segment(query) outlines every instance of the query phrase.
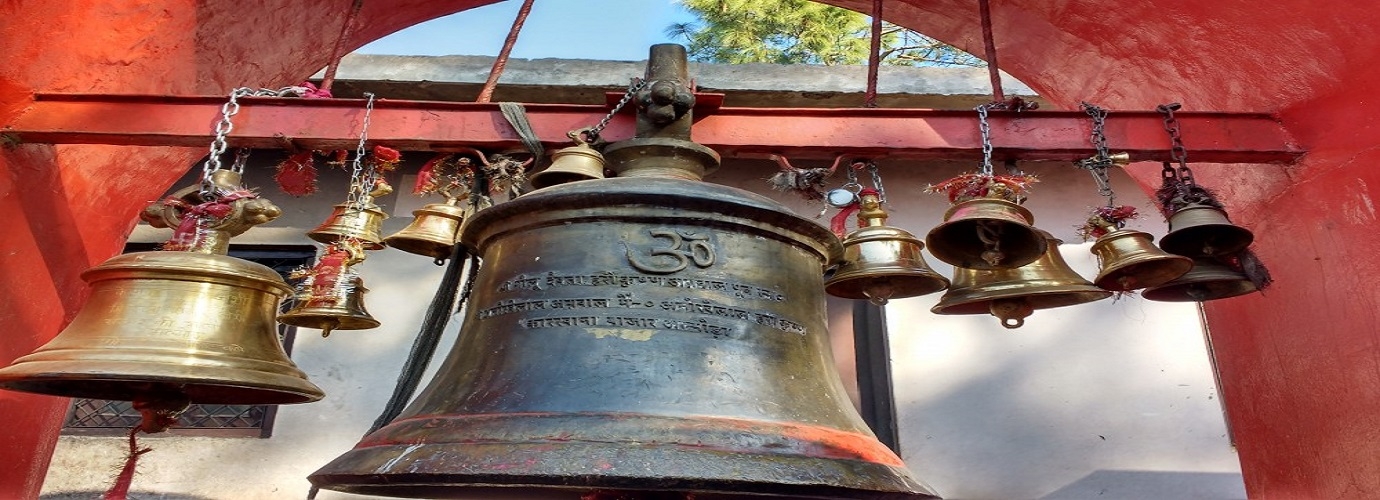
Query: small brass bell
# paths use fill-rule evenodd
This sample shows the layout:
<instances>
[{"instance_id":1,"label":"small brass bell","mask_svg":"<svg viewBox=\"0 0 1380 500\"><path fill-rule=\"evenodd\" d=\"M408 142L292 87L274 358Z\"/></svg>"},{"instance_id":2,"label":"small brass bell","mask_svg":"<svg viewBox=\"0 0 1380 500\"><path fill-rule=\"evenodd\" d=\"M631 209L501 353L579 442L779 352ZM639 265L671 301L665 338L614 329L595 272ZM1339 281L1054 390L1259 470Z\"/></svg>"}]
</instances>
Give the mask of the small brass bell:
<instances>
[{"instance_id":1,"label":"small brass bell","mask_svg":"<svg viewBox=\"0 0 1380 500\"><path fill-rule=\"evenodd\" d=\"M330 217L318 227L307 233L307 237L319 242L329 244L344 238L358 239L366 250L377 250L385 247L381 234L382 222L388 215L366 197L355 206L348 203L336 205Z\"/></svg>"},{"instance_id":2,"label":"small brass bell","mask_svg":"<svg viewBox=\"0 0 1380 500\"><path fill-rule=\"evenodd\" d=\"M276 206L238 185L238 173L210 174L217 197L204 203L198 186L187 188L141 216L158 227L177 227L174 236L187 250L139 252L117 256L82 273L92 292L72 322L47 344L0 370L0 388L60 396L135 401L137 405L175 412L189 403L232 404L287 404L320 400L324 395L287 356L280 343L274 321L280 300L292 290L280 276L267 266L224 255L230 237L280 214ZM218 218L205 213L226 213Z\"/></svg>"},{"instance_id":3,"label":"small brass bell","mask_svg":"<svg viewBox=\"0 0 1380 500\"><path fill-rule=\"evenodd\" d=\"M1046 243L1033 226L1033 215L1024 207L1006 200L991 198L978 198L954 204L944 215L945 222L931 230L925 239L932 255L942 261L961 268L982 270L1005 269L1019 267L1033 262L1046 252Z\"/></svg>"},{"instance_id":4,"label":"small brass bell","mask_svg":"<svg viewBox=\"0 0 1380 500\"><path fill-rule=\"evenodd\" d=\"M545 169L531 176L530 182L534 189L539 189L569 182L604 178L605 162L603 155L585 142L577 140L577 145L561 149L552 154L552 163Z\"/></svg>"},{"instance_id":5,"label":"small brass bell","mask_svg":"<svg viewBox=\"0 0 1380 500\"><path fill-rule=\"evenodd\" d=\"M311 269L293 271L291 277L303 279L297 286L294 308L278 316L278 322L288 325L320 329L324 338L336 329L347 330L371 329L380 325L364 308L363 297L367 291L361 277L350 268L366 259L361 243L346 239L328 246Z\"/></svg>"},{"instance_id":6,"label":"small brass bell","mask_svg":"<svg viewBox=\"0 0 1380 500\"><path fill-rule=\"evenodd\" d=\"M1170 232L1161 239L1160 246L1167 252L1190 257L1228 255L1244 250L1253 240L1253 235L1249 230L1231 223L1221 209L1209 205L1191 204L1174 212L1169 221Z\"/></svg>"},{"instance_id":7,"label":"small brass bell","mask_svg":"<svg viewBox=\"0 0 1380 500\"><path fill-rule=\"evenodd\" d=\"M1191 270L1181 277L1162 285L1145 290L1142 294L1148 300L1171 302L1199 302L1234 297L1251 293L1258 290L1257 286L1244 274L1221 264L1215 263L1208 259L1193 259L1194 264Z\"/></svg>"},{"instance_id":8,"label":"small brass bell","mask_svg":"<svg viewBox=\"0 0 1380 500\"><path fill-rule=\"evenodd\" d=\"M381 324L365 310L363 297L367 290L363 285L361 277L351 274L324 293L310 293L305 296L299 295L296 306L287 312L280 314L277 320L283 324L308 328L321 329L323 337L328 337L333 330L354 330L373 329ZM306 288L312 289L309 283Z\"/></svg>"},{"instance_id":9,"label":"small brass bell","mask_svg":"<svg viewBox=\"0 0 1380 500\"><path fill-rule=\"evenodd\" d=\"M860 199L861 209L858 214L859 228L844 237L844 264L825 284L826 293L837 297L855 299L867 299L878 305L884 305L889 299L913 297L936 292L949 287L948 279L932 270L925 262L921 251L925 244L905 230L884 225L888 214L881 208L878 193L869 190L861 193Z\"/></svg>"},{"instance_id":10,"label":"small brass bell","mask_svg":"<svg viewBox=\"0 0 1380 500\"><path fill-rule=\"evenodd\" d=\"M413 211L414 219L407 227L383 240L389 246L410 253L432 257L438 261L443 261L451 256L457 243L459 231L467 210L455 204L460 200L452 200L446 203L437 203L429 204L418 210Z\"/></svg>"},{"instance_id":11,"label":"small brass bell","mask_svg":"<svg viewBox=\"0 0 1380 500\"><path fill-rule=\"evenodd\" d=\"M1034 310L1060 307L1095 301L1111 296L1112 292L1094 286L1071 269L1063 259L1057 248L1061 241L1044 231L1037 230L1046 244L1047 252L1030 264L1013 269L982 270L955 268L955 277L949 290L931 310L935 314L955 315L989 313L999 318L1005 328L1019 328Z\"/></svg>"},{"instance_id":12,"label":"small brass bell","mask_svg":"<svg viewBox=\"0 0 1380 500\"><path fill-rule=\"evenodd\" d=\"M1145 232L1123 229L1119 229L1099 237L1091 248L1091 252L1099 259L1100 271L1094 282L1099 287L1114 291L1128 291L1161 285L1185 274L1194 266L1191 258L1167 253L1153 245L1153 236Z\"/></svg>"}]
</instances>

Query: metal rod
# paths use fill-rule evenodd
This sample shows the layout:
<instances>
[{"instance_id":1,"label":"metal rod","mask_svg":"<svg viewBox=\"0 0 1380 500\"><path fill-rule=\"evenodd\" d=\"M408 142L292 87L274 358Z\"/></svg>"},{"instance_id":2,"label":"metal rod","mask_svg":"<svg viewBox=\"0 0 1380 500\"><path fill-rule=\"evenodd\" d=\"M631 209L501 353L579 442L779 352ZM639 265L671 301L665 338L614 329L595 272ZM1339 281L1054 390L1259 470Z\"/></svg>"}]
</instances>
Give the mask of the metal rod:
<instances>
[{"instance_id":1,"label":"metal rod","mask_svg":"<svg viewBox=\"0 0 1380 500\"><path fill-rule=\"evenodd\" d=\"M997 49L994 41L990 7L988 0L978 0L985 53L994 102L1002 102L1006 100L1004 96L997 57Z\"/></svg>"},{"instance_id":2,"label":"metal rod","mask_svg":"<svg viewBox=\"0 0 1380 500\"><path fill-rule=\"evenodd\" d=\"M363 0L354 0L351 9L348 13L342 25L341 30L333 46L328 65L319 88L322 90L329 91L334 82L339 64L344 55L342 54L344 43L353 25L355 17L362 8Z\"/></svg>"},{"instance_id":3,"label":"metal rod","mask_svg":"<svg viewBox=\"0 0 1380 500\"><path fill-rule=\"evenodd\" d=\"M486 81L475 102L485 103L490 102L493 93L499 79L503 72L512 49L531 10L534 0L525 0L518 12L502 47L496 58Z\"/></svg>"},{"instance_id":4,"label":"metal rod","mask_svg":"<svg viewBox=\"0 0 1380 500\"><path fill-rule=\"evenodd\" d=\"M873 0L871 16L871 34L867 80L867 87L864 102L864 107L873 108L877 107L878 79L880 60L882 29L883 0Z\"/></svg>"}]
</instances>

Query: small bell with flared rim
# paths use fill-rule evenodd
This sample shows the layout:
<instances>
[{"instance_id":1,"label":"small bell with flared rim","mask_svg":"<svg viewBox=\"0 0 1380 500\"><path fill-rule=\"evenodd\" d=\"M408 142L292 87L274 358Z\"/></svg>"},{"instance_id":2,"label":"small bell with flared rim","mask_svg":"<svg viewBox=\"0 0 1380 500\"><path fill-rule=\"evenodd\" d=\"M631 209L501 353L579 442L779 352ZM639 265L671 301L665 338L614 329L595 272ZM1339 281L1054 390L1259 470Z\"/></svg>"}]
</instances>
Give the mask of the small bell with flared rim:
<instances>
[{"instance_id":1,"label":"small bell with flared rim","mask_svg":"<svg viewBox=\"0 0 1380 500\"><path fill-rule=\"evenodd\" d=\"M1005 328L1018 328L1024 324L1024 318L1032 314L1034 310L1061 307L1095 301L1111 296L1112 292L1094 286L1071 269L1063 259L1057 248L1061 241L1044 231L1039 231L1047 245L1047 252L1032 263L1013 269L982 270L955 268L955 277L949 290L931 310L934 314L991 314L999 318Z\"/></svg>"},{"instance_id":2,"label":"small bell with flared rim","mask_svg":"<svg viewBox=\"0 0 1380 500\"><path fill-rule=\"evenodd\" d=\"M1193 259L1194 266L1187 273L1177 279L1143 291L1142 296L1149 300L1169 302L1202 302L1239 296L1258 291L1257 287L1246 275L1227 266L1214 262L1209 259Z\"/></svg>"},{"instance_id":3,"label":"small bell with flared rim","mask_svg":"<svg viewBox=\"0 0 1380 500\"><path fill-rule=\"evenodd\" d=\"M530 181L533 188L539 189L575 181L599 179L604 178L606 163L602 154L580 138L579 134L572 132L569 136L576 140L576 145L561 149L552 154L552 163L545 169L532 175Z\"/></svg>"},{"instance_id":4,"label":"small bell with flared rim","mask_svg":"<svg viewBox=\"0 0 1380 500\"><path fill-rule=\"evenodd\" d=\"M1108 233L1098 238L1091 248L1091 252L1097 257L1101 269L1094 282L1097 286L1111 291L1128 291L1161 285L1185 274L1194 266L1191 258L1170 254L1153 245L1153 235L1140 231L1120 229Z\"/></svg>"},{"instance_id":5,"label":"small bell with flared rim","mask_svg":"<svg viewBox=\"0 0 1380 500\"><path fill-rule=\"evenodd\" d=\"M949 280L932 270L926 263L921 252L925 244L906 230L884 225L888 214L881 208L877 193L871 190L863 190L860 195L861 209L858 214L859 228L844 237L844 263L825 284L825 292L837 297L855 299L867 299L878 305L884 305L889 299L914 297L940 291L948 287Z\"/></svg>"},{"instance_id":6,"label":"small bell with flared rim","mask_svg":"<svg viewBox=\"0 0 1380 500\"><path fill-rule=\"evenodd\" d=\"M445 203L437 203L429 204L418 210L413 211L414 219L406 228L382 240L389 246L410 253L428 256L439 261L443 261L451 256L458 242L459 231L466 215L467 210L457 205L458 199Z\"/></svg>"},{"instance_id":7,"label":"small bell with flared rim","mask_svg":"<svg viewBox=\"0 0 1380 500\"><path fill-rule=\"evenodd\" d=\"M302 279L297 285L294 308L278 316L278 322L288 325L320 329L324 338L334 330L356 330L376 328L380 324L364 308L363 298L366 291L361 277L350 267L365 260L365 253L360 243L350 240L344 240L329 245L311 268L294 271L291 276Z\"/></svg>"},{"instance_id":8,"label":"small bell with flared rim","mask_svg":"<svg viewBox=\"0 0 1380 500\"><path fill-rule=\"evenodd\" d=\"M1016 268L1033 262L1046 252L1046 243L1033 226L1033 215L1026 208L1006 200L991 198L976 198L953 205L944 215L944 223L932 229L925 238L931 254L937 259L955 266L970 269L987 270Z\"/></svg>"},{"instance_id":9,"label":"small bell with flared rim","mask_svg":"<svg viewBox=\"0 0 1380 500\"><path fill-rule=\"evenodd\" d=\"M358 240L366 250L377 250L385 247L381 234L382 222L387 216L380 207L367 200L356 207L348 203L336 205L330 217L318 227L307 233L308 237L318 242L329 244L347 238Z\"/></svg>"},{"instance_id":10,"label":"small bell with flared rim","mask_svg":"<svg viewBox=\"0 0 1380 500\"><path fill-rule=\"evenodd\" d=\"M1209 205L1191 204L1175 211L1170 218L1169 223L1170 232L1161 239L1160 246L1167 252L1190 257L1228 255L1241 251L1248 247L1253 240L1252 232L1229 221L1225 212L1218 208Z\"/></svg>"}]
</instances>

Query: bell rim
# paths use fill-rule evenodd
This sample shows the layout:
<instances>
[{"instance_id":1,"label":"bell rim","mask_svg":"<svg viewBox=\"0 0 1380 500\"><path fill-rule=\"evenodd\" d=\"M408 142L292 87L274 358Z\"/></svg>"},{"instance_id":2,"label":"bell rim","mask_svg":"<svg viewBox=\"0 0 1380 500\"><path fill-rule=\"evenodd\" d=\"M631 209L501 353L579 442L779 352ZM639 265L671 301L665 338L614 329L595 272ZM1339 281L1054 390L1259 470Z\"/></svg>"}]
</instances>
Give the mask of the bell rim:
<instances>
[{"instance_id":1,"label":"bell rim","mask_svg":"<svg viewBox=\"0 0 1380 500\"><path fill-rule=\"evenodd\" d=\"M115 397L141 392L130 384L146 384L148 395L185 393L193 404L298 404L318 401L325 397L324 391L307 379L305 373L294 366L276 365L285 369L280 373L217 365L213 371L202 365L174 366L168 363L125 360L108 360L28 359L36 353L16 359L13 365L0 369L0 388L54 396L133 401L140 399ZM251 376L265 381L261 383L247 383L244 378L231 378L232 375ZM166 374L169 368L181 369L182 376ZM117 373L95 372L95 368L121 371ZM215 373L218 378L208 378L194 374ZM259 397L244 397L245 392Z\"/></svg>"},{"instance_id":2,"label":"bell rim","mask_svg":"<svg viewBox=\"0 0 1380 500\"><path fill-rule=\"evenodd\" d=\"M319 329L323 329L316 320L323 318L330 318L336 320L337 324L330 327L330 331L345 330L367 330L375 328L381 325L380 321L366 314L339 315L330 313L339 312L338 308L317 307L296 309L278 315L277 321L282 324L292 326Z\"/></svg>"},{"instance_id":3,"label":"bell rim","mask_svg":"<svg viewBox=\"0 0 1380 500\"><path fill-rule=\"evenodd\" d=\"M948 288L951 284L948 278L932 270L927 272L917 271L915 267L895 266L884 266L854 271L841 271L825 282L825 290L828 295L841 298L864 300L870 299L855 282L868 278L884 277L891 278L906 278L909 283L930 283L929 285L903 288L904 292L893 295L888 299L900 299L917 297L939 292Z\"/></svg>"},{"instance_id":4,"label":"bell rim","mask_svg":"<svg viewBox=\"0 0 1380 500\"><path fill-rule=\"evenodd\" d=\"M443 245L435 241L417 237L393 235L383 239L385 246L408 253L440 259L449 258L458 242L447 245Z\"/></svg>"},{"instance_id":5,"label":"bell rim","mask_svg":"<svg viewBox=\"0 0 1380 500\"><path fill-rule=\"evenodd\" d=\"M1046 301L1051 301L1055 305L1031 304L1035 310L1051 309L1076 305L1098 301L1112 296L1114 292L1088 284L1086 285L1069 285L1055 286L1041 290L1029 291L1025 293L980 297L965 297L946 304L947 296L930 309L932 314L949 315L988 314L991 301L995 300L1025 297L1039 298ZM1067 298L1067 302L1053 299Z\"/></svg>"},{"instance_id":6,"label":"bell rim","mask_svg":"<svg viewBox=\"0 0 1380 500\"><path fill-rule=\"evenodd\" d=\"M764 493L741 498L788 495L796 498L877 500L939 498L904 466L899 457L864 429L855 431L781 422L706 416L579 412L405 416L363 438L357 446L308 476L312 483L327 489L395 496L421 486L446 498L472 486L487 486L499 483L545 489L623 489L717 493ZM558 436L551 436L550 428L572 429ZM417 432L427 432L427 441L418 441ZM491 498L479 496L452 496L456 498ZM749 428L756 437L744 436ZM865 447L853 452L852 444ZM560 457L580 457L572 461Z\"/></svg>"}]
</instances>

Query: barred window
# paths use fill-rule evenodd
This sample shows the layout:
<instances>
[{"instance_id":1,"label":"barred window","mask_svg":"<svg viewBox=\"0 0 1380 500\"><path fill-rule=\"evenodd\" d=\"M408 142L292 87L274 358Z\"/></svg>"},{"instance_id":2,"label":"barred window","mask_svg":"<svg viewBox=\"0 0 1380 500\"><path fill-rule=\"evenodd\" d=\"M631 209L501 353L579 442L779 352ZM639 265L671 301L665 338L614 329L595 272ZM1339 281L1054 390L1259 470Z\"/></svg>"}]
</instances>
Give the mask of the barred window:
<instances>
[{"instance_id":1,"label":"barred window","mask_svg":"<svg viewBox=\"0 0 1380 500\"><path fill-rule=\"evenodd\" d=\"M245 437L266 438L271 435L277 405L242 405L196 404L190 406L179 418L177 424L168 430L167 434L222 437ZM139 423L141 418L130 402L79 398L74 398L62 431L65 435L106 436L122 436ZM315 254L315 248L306 246L232 246L229 255L268 266L285 277L293 269L310 264ZM296 328L279 324L277 332L285 350L290 354ZM125 248L125 252L148 251L156 248L153 244L132 244ZM283 302L282 308L291 308L291 300Z\"/></svg>"}]
</instances>

